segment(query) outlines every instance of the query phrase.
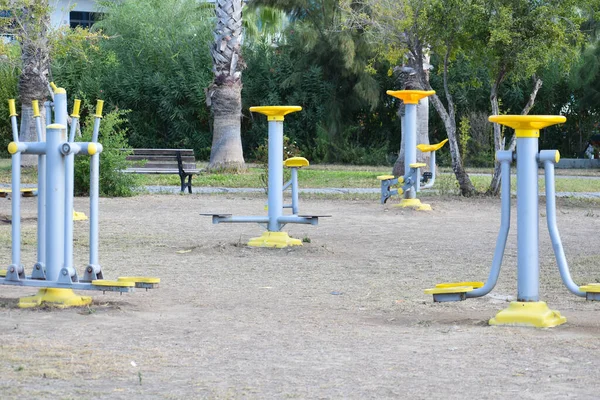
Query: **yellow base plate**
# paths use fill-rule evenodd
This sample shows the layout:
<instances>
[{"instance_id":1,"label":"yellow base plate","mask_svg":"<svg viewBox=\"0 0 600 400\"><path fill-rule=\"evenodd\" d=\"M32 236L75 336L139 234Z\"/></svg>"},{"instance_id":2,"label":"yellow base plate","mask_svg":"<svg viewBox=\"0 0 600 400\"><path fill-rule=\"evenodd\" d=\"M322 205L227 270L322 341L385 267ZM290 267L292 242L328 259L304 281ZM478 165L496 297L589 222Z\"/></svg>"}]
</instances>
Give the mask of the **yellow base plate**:
<instances>
[{"instance_id":1,"label":"yellow base plate","mask_svg":"<svg viewBox=\"0 0 600 400\"><path fill-rule=\"evenodd\" d=\"M91 304L92 298L88 296L80 296L75 294L72 289L44 288L45 289L40 289L36 295L26 297L19 299L19 308L29 308L47 305L58 308L79 307Z\"/></svg>"},{"instance_id":2,"label":"yellow base plate","mask_svg":"<svg viewBox=\"0 0 600 400\"><path fill-rule=\"evenodd\" d=\"M73 211L73 221L79 221L86 220L89 218L84 214L86 213L81 212Z\"/></svg>"},{"instance_id":3,"label":"yellow base plate","mask_svg":"<svg viewBox=\"0 0 600 400\"><path fill-rule=\"evenodd\" d=\"M540 301L538 302L511 302L508 308L499 312L496 316L489 321L489 325L503 325L524 326L546 328L557 326L566 322L566 317L561 316L560 312L554 310L550 310L545 302Z\"/></svg>"},{"instance_id":4,"label":"yellow base plate","mask_svg":"<svg viewBox=\"0 0 600 400\"><path fill-rule=\"evenodd\" d=\"M302 242L298 239L290 238L287 232L271 232L267 231L262 234L262 236L250 239L247 246L256 247L283 248L290 246L302 246Z\"/></svg>"},{"instance_id":5,"label":"yellow base plate","mask_svg":"<svg viewBox=\"0 0 600 400\"><path fill-rule=\"evenodd\" d=\"M431 211L432 209L430 205L428 204L422 204L420 200L418 199L402 199L399 204L395 205L398 207L407 208L412 208L419 211Z\"/></svg>"}]
</instances>

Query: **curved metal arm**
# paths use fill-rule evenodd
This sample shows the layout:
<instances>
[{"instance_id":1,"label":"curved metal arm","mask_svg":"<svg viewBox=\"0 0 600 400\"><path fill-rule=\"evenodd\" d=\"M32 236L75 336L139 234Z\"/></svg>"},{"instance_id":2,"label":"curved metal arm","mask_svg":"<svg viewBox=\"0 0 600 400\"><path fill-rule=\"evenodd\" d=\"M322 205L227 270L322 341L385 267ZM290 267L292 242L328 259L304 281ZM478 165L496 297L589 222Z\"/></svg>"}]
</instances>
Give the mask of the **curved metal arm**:
<instances>
[{"instance_id":1,"label":"curved metal arm","mask_svg":"<svg viewBox=\"0 0 600 400\"><path fill-rule=\"evenodd\" d=\"M499 276L507 239L510 227L511 190L510 171L510 166L513 156L511 151L498 151L496 154L496 159L501 162L501 223L494 254L492 262L492 267L490 271L489 276L483 287L474 290L466 293L467 298L481 297L489 293L495 286Z\"/></svg>"},{"instance_id":2,"label":"curved metal arm","mask_svg":"<svg viewBox=\"0 0 600 400\"><path fill-rule=\"evenodd\" d=\"M586 297L586 293L579 290L579 286L573 282L566 259L557 226L556 221L555 191L554 178L554 164L552 160L544 160L546 195L546 204L547 224L552 244L562 281L570 292L581 297Z\"/></svg>"}]
</instances>

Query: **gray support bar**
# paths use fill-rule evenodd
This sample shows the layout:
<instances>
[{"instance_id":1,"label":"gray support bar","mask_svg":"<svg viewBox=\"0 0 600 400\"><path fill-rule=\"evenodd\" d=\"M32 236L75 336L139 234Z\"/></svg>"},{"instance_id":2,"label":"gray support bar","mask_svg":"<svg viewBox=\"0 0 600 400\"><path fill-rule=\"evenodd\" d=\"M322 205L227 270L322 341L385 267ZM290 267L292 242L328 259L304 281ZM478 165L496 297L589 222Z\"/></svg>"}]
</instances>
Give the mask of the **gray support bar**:
<instances>
[{"instance_id":1,"label":"gray support bar","mask_svg":"<svg viewBox=\"0 0 600 400\"><path fill-rule=\"evenodd\" d=\"M268 231L275 232L280 230L281 226L277 219L282 215L283 209L283 195L282 191L283 183L283 121L269 121L268 125L268 215L269 219L268 224Z\"/></svg>"},{"instance_id":2,"label":"gray support bar","mask_svg":"<svg viewBox=\"0 0 600 400\"><path fill-rule=\"evenodd\" d=\"M60 125L49 125L46 130L47 134L47 169L53 173L47 173L46 182L46 186L48 195L46 200L47 208L47 212L46 235L47 239L46 258L46 272L47 280L54 281L58 280L59 272L64 264L65 232L64 224L65 218L65 166L64 159L60 151L61 144L66 141L66 126Z\"/></svg>"},{"instance_id":3,"label":"gray support bar","mask_svg":"<svg viewBox=\"0 0 600 400\"><path fill-rule=\"evenodd\" d=\"M417 108L417 104L405 104L405 114L403 122L402 133L405 149L404 170L404 175L405 179L411 175L411 169L410 164L416 163L416 130ZM417 184L413 183L413 187L409 190L406 190L403 198L412 199L416 198L416 190Z\"/></svg>"},{"instance_id":4,"label":"gray support bar","mask_svg":"<svg viewBox=\"0 0 600 400\"><path fill-rule=\"evenodd\" d=\"M291 168L291 188L292 202L291 206L293 215L297 215L298 213L298 204L299 200L298 195L298 168Z\"/></svg>"},{"instance_id":5,"label":"gray support bar","mask_svg":"<svg viewBox=\"0 0 600 400\"><path fill-rule=\"evenodd\" d=\"M524 302L534 302L539 301L539 221L538 176L538 141L537 137L517 137L517 144L517 244L518 248L517 253L517 286L518 292L517 301Z\"/></svg>"},{"instance_id":6,"label":"gray support bar","mask_svg":"<svg viewBox=\"0 0 600 400\"><path fill-rule=\"evenodd\" d=\"M37 206L38 212L37 235L37 251L38 265L35 266L33 276L38 277L45 277L46 243L46 158L45 154L38 154L38 187ZM35 117L36 129L38 136L38 142L45 144L45 136L42 128L41 117Z\"/></svg>"}]
</instances>

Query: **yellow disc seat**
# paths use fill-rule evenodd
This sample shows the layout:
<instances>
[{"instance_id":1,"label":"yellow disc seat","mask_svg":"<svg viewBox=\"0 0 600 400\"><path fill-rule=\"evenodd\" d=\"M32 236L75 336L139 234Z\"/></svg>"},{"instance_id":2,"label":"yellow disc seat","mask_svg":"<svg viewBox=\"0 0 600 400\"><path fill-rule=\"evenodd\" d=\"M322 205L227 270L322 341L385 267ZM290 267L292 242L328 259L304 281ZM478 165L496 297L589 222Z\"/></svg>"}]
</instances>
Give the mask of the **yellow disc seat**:
<instances>
[{"instance_id":1,"label":"yellow disc seat","mask_svg":"<svg viewBox=\"0 0 600 400\"><path fill-rule=\"evenodd\" d=\"M417 145L417 149L419 149L422 153L436 151L443 147L446 142L448 142L448 138L436 144L421 144Z\"/></svg>"},{"instance_id":2,"label":"yellow disc seat","mask_svg":"<svg viewBox=\"0 0 600 400\"><path fill-rule=\"evenodd\" d=\"M302 157L293 157L286 159L284 162L284 167L293 168L300 168L304 167L309 166L309 162L306 158Z\"/></svg>"},{"instance_id":3,"label":"yellow disc seat","mask_svg":"<svg viewBox=\"0 0 600 400\"><path fill-rule=\"evenodd\" d=\"M408 165L410 166L408 167L413 168L423 168L427 165L424 163L412 163Z\"/></svg>"}]
</instances>

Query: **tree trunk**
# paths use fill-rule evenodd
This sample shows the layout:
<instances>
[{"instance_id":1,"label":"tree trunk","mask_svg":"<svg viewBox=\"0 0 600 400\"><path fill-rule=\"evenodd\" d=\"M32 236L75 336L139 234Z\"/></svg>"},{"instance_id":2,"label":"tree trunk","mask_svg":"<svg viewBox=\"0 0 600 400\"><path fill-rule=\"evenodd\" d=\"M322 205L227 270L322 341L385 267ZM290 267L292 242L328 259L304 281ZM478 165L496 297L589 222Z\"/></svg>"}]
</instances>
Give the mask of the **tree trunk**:
<instances>
[{"instance_id":1,"label":"tree trunk","mask_svg":"<svg viewBox=\"0 0 600 400\"><path fill-rule=\"evenodd\" d=\"M206 95L207 105L211 107L213 119L213 139L208 170L229 170L240 171L245 169L241 140L241 92L242 88L241 75L245 65L241 53L242 23L242 5L241 0L217 0L215 7L217 22L214 32L215 41L210 50L213 61L214 80L207 90Z\"/></svg>"},{"instance_id":2,"label":"tree trunk","mask_svg":"<svg viewBox=\"0 0 600 400\"><path fill-rule=\"evenodd\" d=\"M477 192L464 168L457 139L456 130L456 124L454 116L449 114L436 94L430 97L433 104L444 123L448 137L448 140L452 162L452 169L458 182L461 195L468 197L472 196L477 193Z\"/></svg>"},{"instance_id":3,"label":"tree trunk","mask_svg":"<svg viewBox=\"0 0 600 400\"><path fill-rule=\"evenodd\" d=\"M235 81L228 84L211 87L213 91L212 98L213 136L209 169L215 170L240 171L245 168L241 140L240 130L241 112L241 82Z\"/></svg>"},{"instance_id":4,"label":"tree trunk","mask_svg":"<svg viewBox=\"0 0 600 400\"><path fill-rule=\"evenodd\" d=\"M538 92L544 82L535 76L533 76L534 84L528 101L521 113L521 115L527 115L533 106ZM496 196L499 194L500 184L500 163L496 162L491 182L486 194L489 195ZM505 147L505 140L501 134L501 128L500 124L494 123L494 143L495 151L503 150ZM498 88L500 83L496 83L492 88L490 98L492 109L492 115L499 115ZM509 151L514 151L516 147L516 136L513 134L509 147Z\"/></svg>"},{"instance_id":5,"label":"tree trunk","mask_svg":"<svg viewBox=\"0 0 600 400\"><path fill-rule=\"evenodd\" d=\"M38 0L37 4L23 11L22 30L19 36L22 52L21 56L22 62L22 69L18 84L19 95L22 108L20 132L20 141L37 141L37 133L32 117L32 100L38 100L41 106L47 97L48 79L50 60L48 42L46 35L50 20L48 12L40 14L40 10L47 10L47 2L43 0ZM37 156L24 154L21 162L23 166L35 166L37 162Z\"/></svg>"},{"instance_id":6,"label":"tree trunk","mask_svg":"<svg viewBox=\"0 0 600 400\"><path fill-rule=\"evenodd\" d=\"M461 156L456 133L455 107L452 96L449 90L448 81L448 67L450 56L451 47L449 44L447 50L444 60L444 69L443 74L444 92L448 105L447 110L436 93L429 97L431 101L443 122L448 136L453 171L458 182L461 195L469 197L477 193L477 192L464 168ZM420 71L422 71L420 78L424 88L427 90L432 90L428 78L422 66L423 59L422 55L416 58L420 60L421 66Z\"/></svg>"}]
</instances>

